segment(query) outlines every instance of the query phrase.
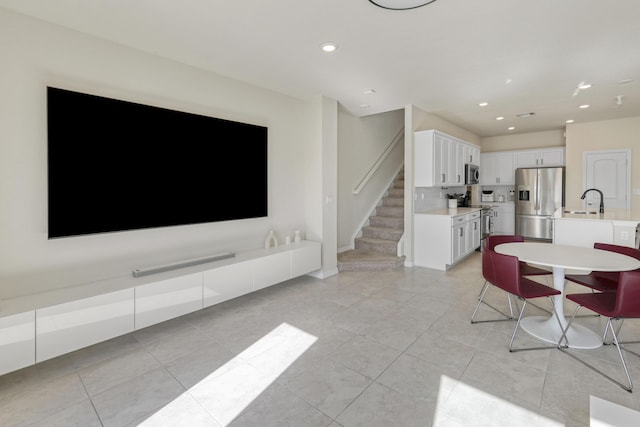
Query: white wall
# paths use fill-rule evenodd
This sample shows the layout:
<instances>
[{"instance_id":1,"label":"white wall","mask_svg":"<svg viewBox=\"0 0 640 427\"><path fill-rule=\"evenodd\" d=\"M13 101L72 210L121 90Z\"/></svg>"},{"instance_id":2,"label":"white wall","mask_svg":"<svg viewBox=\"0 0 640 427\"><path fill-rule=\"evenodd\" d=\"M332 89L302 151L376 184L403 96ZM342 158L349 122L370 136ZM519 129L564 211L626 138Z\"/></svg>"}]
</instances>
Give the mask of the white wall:
<instances>
[{"instance_id":1,"label":"white wall","mask_svg":"<svg viewBox=\"0 0 640 427\"><path fill-rule=\"evenodd\" d=\"M482 152L508 151L513 150L541 148L544 147L556 147L565 145L564 130L555 130L549 131L534 132L522 134L508 135L482 138Z\"/></svg>"},{"instance_id":2,"label":"white wall","mask_svg":"<svg viewBox=\"0 0 640 427\"><path fill-rule=\"evenodd\" d=\"M631 185L632 189L640 190L640 117L632 117L628 118L582 123L567 124L566 135L566 169L567 173L566 184L566 193L567 205L580 205L581 202L579 198L585 188L583 184L583 164L584 152L589 151L624 149L631 149ZM640 210L640 195L632 193L630 207L635 210Z\"/></svg>"},{"instance_id":3,"label":"white wall","mask_svg":"<svg viewBox=\"0 0 640 427\"><path fill-rule=\"evenodd\" d=\"M224 251L235 251L262 246L268 229L274 227L280 238L296 229L321 229L315 223L321 220L306 216L308 200L321 200L321 167L309 168L304 159L316 154L320 139L314 135L309 102L293 98L51 25L0 9L0 51L2 58L0 77L0 296L4 298L128 274L134 268ZM47 241L47 168L46 85L266 126L269 130L268 218L107 234ZM229 175L230 183L242 177L242 162L238 162L236 174ZM238 197L252 197L250 184L238 193ZM202 197L215 197L216 186L227 183L211 183L211 193ZM210 167L221 167L214 158Z\"/></svg>"},{"instance_id":4,"label":"white wall","mask_svg":"<svg viewBox=\"0 0 640 427\"><path fill-rule=\"evenodd\" d=\"M367 219L371 211L387 188L386 184L392 180L402 164L404 147L400 143L359 194L354 196L353 191L384 152L404 125L404 111L400 110L367 116L361 118L353 115L343 108L338 107L338 174L338 221L337 228L338 240L337 244L340 251L354 246L353 236L359 232L363 219Z\"/></svg>"}]
</instances>

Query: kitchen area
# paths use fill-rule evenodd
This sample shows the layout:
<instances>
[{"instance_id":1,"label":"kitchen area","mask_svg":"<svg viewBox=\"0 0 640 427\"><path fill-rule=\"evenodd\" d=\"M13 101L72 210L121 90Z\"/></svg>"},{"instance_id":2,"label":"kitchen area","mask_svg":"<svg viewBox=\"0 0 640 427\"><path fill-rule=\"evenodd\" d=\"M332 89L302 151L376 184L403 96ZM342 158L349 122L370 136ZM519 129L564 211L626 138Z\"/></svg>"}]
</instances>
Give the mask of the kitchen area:
<instances>
[{"instance_id":1,"label":"kitchen area","mask_svg":"<svg viewBox=\"0 0 640 427\"><path fill-rule=\"evenodd\" d=\"M627 209L605 207L604 212L599 212L600 190L590 191L586 200L579 199L580 194L567 198L565 192L565 147L559 147L479 153L481 148L436 130L415 131L414 228L414 263L418 266L446 270L482 247L482 241L488 234L516 234L524 236L526 240L542 241L592 247L595 241L638 247L640 243L640 213Z\"/></svg>"}]
</instances>

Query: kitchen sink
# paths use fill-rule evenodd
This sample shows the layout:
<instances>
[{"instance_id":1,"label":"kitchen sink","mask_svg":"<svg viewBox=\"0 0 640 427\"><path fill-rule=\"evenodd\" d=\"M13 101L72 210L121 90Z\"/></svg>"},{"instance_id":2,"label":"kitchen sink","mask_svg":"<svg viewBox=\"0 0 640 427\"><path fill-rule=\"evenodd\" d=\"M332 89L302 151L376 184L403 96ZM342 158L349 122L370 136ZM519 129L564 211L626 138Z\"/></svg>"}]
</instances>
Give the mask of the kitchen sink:
<instances>
[{"instance_id":1,"label":"kitchen sink","mask_svg":"<svg viewBox=\"0 0 640 427\"><path fill-rule=\"evenodd\" d=\"M580 214L585 215L592 214L596 214L599 212L595 211L577 210L565 210L564 213L573 214Z\"/></svg>"}]
</instances>

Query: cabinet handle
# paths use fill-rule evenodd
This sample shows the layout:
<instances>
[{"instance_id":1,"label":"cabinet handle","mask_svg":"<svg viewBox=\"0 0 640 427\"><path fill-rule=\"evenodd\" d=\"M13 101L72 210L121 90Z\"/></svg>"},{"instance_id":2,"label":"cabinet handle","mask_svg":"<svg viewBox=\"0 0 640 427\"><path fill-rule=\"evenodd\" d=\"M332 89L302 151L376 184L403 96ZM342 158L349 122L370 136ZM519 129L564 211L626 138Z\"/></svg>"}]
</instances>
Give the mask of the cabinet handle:
<instances>
[{"instance_id":1,"label":"cabinet handle","mask_svg":"<svg viewBox=\"0 0 640 427\"><path fill-rule=\"evenodd\" d=\"M461 177L459 173L457 176L457 182L460 182L461 181Z\"/></svg>"},{"instance_id":2,"label":"cabinet handle","mask_svg":"<svg viewBox=\"0 0 640 427\"><path fill-rule=\"evenodd\" d=\"M543 165L544 163L544 159L540 159L540 165Z\"/></svg>"},{"instance_id":3,"label":"cabinet handle","mask_svg":"<svg viewBox=\"0 0 640 427\"><path fill-rule=\"evenodd\" d=\"M442 174L442 183L446 182L445 178L445 174L443 172Z\"/></svg>"},{"instance_id":4,"label":"cabinet handle","mask_svg":"<svg viewBox=\"0 0 640 427\"><path fill-rule=\"evenodd\" d=\"M500 177L497 177L496 179L496 183L500 183Z\"/></svg>"},{"instance_id":5,"label":"cabinet handle","mask_svg":"<svg viewBox=\"0 0 640 427\"><path fill-rule=\"evenodd\" d=\"M475 231L477 228L477 224L475 221L473 224L473 230Z\"/></svg>"},{"instance_id":6,"label":"cabinet handle","mask_svg":"<svg viewBox=\"0 0 640 427\"><path fill-rule=\"evenodd\" d=\"M461 227L459 230L460 230L460 232L459 236L462 237L464 236L464 228Z\"/></svg>"}]
</instances>

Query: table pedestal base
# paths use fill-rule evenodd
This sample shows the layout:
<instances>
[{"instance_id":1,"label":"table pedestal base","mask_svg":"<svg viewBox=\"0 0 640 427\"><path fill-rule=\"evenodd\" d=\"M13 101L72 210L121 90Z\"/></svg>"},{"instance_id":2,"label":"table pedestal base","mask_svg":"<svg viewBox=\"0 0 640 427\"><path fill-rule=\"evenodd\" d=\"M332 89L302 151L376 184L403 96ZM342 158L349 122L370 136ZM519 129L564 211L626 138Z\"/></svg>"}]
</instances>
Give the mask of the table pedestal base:
<instances>
[{"instance_id":1,"label":"table pedestal base","mask_svg":"<svg viewBox=\"0 0 640 427\"><path fill-rule=\"evenodd\" d=\"M552 344L557 344L562 334L562 332L555 317L532 316L521 319L521 328L531 335L539 339ZM568 345L570 348L581 349L594 349L602 346L602 340L600 336L584 326L573 323L567 333Z\"/></svg>"}]
</instances>

